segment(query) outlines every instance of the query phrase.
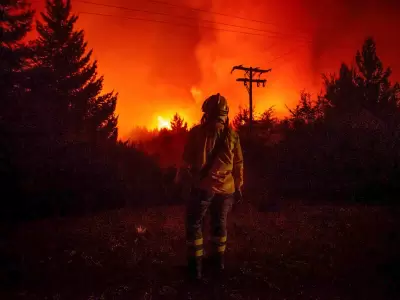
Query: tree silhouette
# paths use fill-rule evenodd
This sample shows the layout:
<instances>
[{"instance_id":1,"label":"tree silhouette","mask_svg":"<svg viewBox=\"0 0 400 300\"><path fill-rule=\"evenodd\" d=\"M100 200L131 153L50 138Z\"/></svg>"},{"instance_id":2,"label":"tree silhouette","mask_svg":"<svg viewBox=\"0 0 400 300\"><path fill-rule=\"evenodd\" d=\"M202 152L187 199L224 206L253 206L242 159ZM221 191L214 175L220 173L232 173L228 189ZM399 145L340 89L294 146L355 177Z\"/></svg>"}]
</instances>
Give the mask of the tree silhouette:
<instances>
[{"instance_id":1,"label":"tree silhouette","mask_svg":"<svg viewBox=\"0 0 400 300\"><path fill-rule=\"evenodd\" d=\"M250 113L248 108L245 108L239 107L239 111L235 117L234 118L232 122L233 125L236 130L241 131L239 130L245 127L248 126L250 118ZM254 109L253 110L254 112Z\"/></svg>"},{"instance_id":2,"label":"tree silhouette","mask_svg":"<svg viewBox=\"0 0 400 300\"><path fill-rule=\"evenodd\" d=\"M24 90L24 85L29 54L28 49L23 41L24 38L31 28L33 13L26 1L0 0L0 179L0 187L4 195L11 193L14 195L14 199L18 199L20 191L17 183L18 177L16 170L16 154L17 150L16 145L21 141L21 131L28 126L23 126L24 122L23 103L25 96ZM1 201L2 207L2 211L0 217L9 217L18 205L16 201L6 201L6 197Z\"/></svg>"},{"instance_id":3,"label":"tree silhouette","mask_svg":"<svg viewBox=\"0 0 400 300\"><path fill-rule=\"evenodd\" d=\"M105 140L117 140L117 118L114 113L118 96L113 92L101 94L103 86L103 77L97 77L97 61L91 62L92 50L86 52L87 44L84 40L84 34L83 30L76 31L74 27L78 17L71 14L71 0L46 0L46 13L41 14L43 22L38 21L36 26L39 36L37 43L36 69L40 77L39 81L41 85L39 89L39 95L45 100L49 110L48 114L52 116L51 126L54 134L59 135L71 140L82 139L88 141Z\"/></svg>"},{"instance_id":4,"label":"tree silhouette","mask_svg":"<svg viewBox=\"0 0 400 300\"><path fill-rule=\"evenodd\" d=\"M185 132L187 131L187 122L185 122L183 118L177 113L176 113L170 123L171 127L171 130L176 133Z\"/></svg>"},{"instance_id":5,"label":"tree silhouette","mask_svg":"<svg viewBox=\"0 0 400 300\"><path fill-rule=\"evenodd\" d=\"M342 64L339 73L338 78L335 74L325 75L323 76L325 88L325 93L324 98L326 99L327 103L326 109L329 111L331 109L339 113L352 111L356 110L360 108L362 104L362 94L358 86L358 80L357 74L355 69L349 67L345 64Z\"/></svg>"},{"instance_id":6,"label":"tree silhouette","mask_svg":"<svg viewBox=\"0 0 400 300\"><path fill-rule=\"evenodd\" d=\"M322 97L319 97L317 101L312 101L311 94L307 93L306 91L302 91L300 97L300 101L294 109L288 109L291 114L291 121L298 125L303 124L310 124L314 123L319 120L323 117L323 108Z\"/></svg>"},{"instance_id":7,"label":"tree silhouette","mask_svg":"<svg viewBox=\"0 0 400 300\"><path fill-rule=\"evenodd\" d=\"M262 113L260 117L260 122L263 126L264 127L268 129L271 129L278 124L278 120L275 116L275 114L274 107L272 106Z\"/></svg>"},{"instance_id":8,"label":"tree silhouette","mask_svg":"<svg viewBox=\"0 0 400 300\"><path fill-rule=\"evenodd\" d=\"M2 15L0 21L0 110L0 124L9 122L11 118L15 118L15 112L18 111L17 101L23 91L22 86L24 79L24 72L21 72L27 67L27 60L29 52L26 46L22 41L31 28L33 11L29 9L29 5L24 1L2 0L0 2Z\"/></svg>"},{"instance_id":9,"label":"tree silhouette","mask_svg":"<svg viewBox=\"0 0 400 300\"><path fill-rule=\"evenodd\" d=\"M392 85L389 79L391 72L390 68L384 69L381 61L377 55L375 41L371 38L367 38L364 43L361 51L357 51L356 58L356 68L350 67L343 63L340 69L339 76L334 75L324 76L325 90L326 92L324 97L328 105L326 107L328 112L334 111L339 113L348 112L356 112L365 109L383 119L398 114L399 101L400 97L400 87L398 83Z\"/></svg>"},{"instance_id":10,"label":"tree silhouette","mask_svg":"<svg viewBox=\"0 0 400 300\"><path fill-rule=\"evenodd\" d=\"M356 60L359 72L359 86L362 88L365 101L365 106L374 113L381 117L386 117L392 114L397 110L400 98L400 87L398 83L392 85L389 80L389 78L392 72L390 68L384 69L382 62L378 56L377 57L376 44L372 38L367 38L361 50L356 53Z\"/></svg>"}]
</instances>

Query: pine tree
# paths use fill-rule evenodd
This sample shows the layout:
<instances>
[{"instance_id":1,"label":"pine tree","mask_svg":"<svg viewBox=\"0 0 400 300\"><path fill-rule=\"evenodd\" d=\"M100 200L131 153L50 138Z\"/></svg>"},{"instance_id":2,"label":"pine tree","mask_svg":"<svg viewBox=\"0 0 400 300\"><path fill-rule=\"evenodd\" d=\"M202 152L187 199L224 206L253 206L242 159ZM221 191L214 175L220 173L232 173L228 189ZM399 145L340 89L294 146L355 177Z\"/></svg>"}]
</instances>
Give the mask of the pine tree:
<instances>
[{"instance_id":1,"label":"pine tree","mask_svg":"<svg viewBox=\"0 0 400 300\"><path fill-rule=\"evenodd\" d=\"M270 129L271 129L278 124L278 120L275 116L275 114L274 105L263 112L260 117L260 124L261 124L263 128Z\"/></svg>"},{"instance_id":2,"label":"pine tree","mask_svg":"<svg viewBox=\"0 0 400 300\"><path fill-rule=\"evenodd\" d=\"M18 144L21 128L25 127L24 124L21 110L23 107L25 70L28 62L29 51L23 41L24 38L31 28L33 12L25 1L9 0L0 0L0 179L0 187L4 195L12 193L16 199L20 190L17 184L17 169L14 163L17 150L19 149ZM16 207L14 205L15 201L5 201L6 197L1 201L2 207L2 216L10 216Z\"/></svg>"},{"instance_id":3,"label":"pine tree","mask_svg":"<svg viewBox=\"0 0 400 300\"><path fill-rule=\"evenodd\" d=\"M372 112L379 116L384 118L392 115L397 111L398 103L400 99L400 87L398 83L392 85L389 79L392 72L390 68L384 69L383 64L377 54L375 41L371 38L365 39L365 41L361 51L358 51L356 55L356 60L359 72L359 85L363 92L365 106Z\"/></svg>"},{"instance_id":4,"label":"pine tree","mask_svg":"<svg viewBox=\"0 0 400 300\"><path fill-rule=\"evenodd\" d=\"M250 109L246 108L239 107L239 111L232 121L232 124L236 130L240 131L242 129L248 126L250 118L249 110ZM254 112L254 107L253 110Z\"/></svg>"},{"instance_id":5,"label":"pine tree","mask_svg":"<svg viewBox=\"0 0 400 300\"><path fill-rule=\"evenodd\" d=\"M31 28L33 11L29 9L29 5L25 1L11 0L0 0L0 11L1 15L0 24L0 109L0 122L8 122L4 119L11 116L17 105L17 97L21 95L23 78L23 71L26 66L29 52L22 41Z\"/></svg>"},{"instance_id":6,"label":"pine tree","mask_svg":"<svg viewBox=\"0 0 400 300\"><path fill-rule=\"evenodd\" d=\"M82 139L86 141L93 141L101 139L117 140L117 117L114 112L118 95L113 92L101 94L103 86L103 77L97 75L97 61L91 62L92 50L87 51L87 43L84 39L84 31L74 29L78 16L71 14L71 0L46 0L46 13L42 13L43 22L37 21L36 27L39 35L37 42L37 49L36 68L39 78L39 95L45 103L49 113L52 117L50 124L54 134L71 140Z\"/></svg>"},{"instance_id":7,"label":"pine tree","mask_svg":"<svg viewBox=\"0 0 400 300\"><path fill-rule=\"evenodd\" d=\"M300 100L294 109L288 109L291 115L291 120L294 124L298 125L303 124L312 124L322 119L323 115L323 108L322 97L319 97L317 101L313 101L311 98L311 94L306 92L307 91L302 91L300 95Z\"/></svg>"},{"instance_id":8,"label":"pine tree","mask_svg":"<svg viewBox=\"0 0 400 300\"><path fill-rule=\"evenodd\" d=\"M171 130L176 133L185 132L187 131L187 124L181 116L177 113L176 113L170 123L171 127Z\"/></svg>"},{"instance_id":9,"label":"pine tree","mask_svg":"<svg viewBox=\"0 0 400 300\"><path fill-rule=\"evenodd\" d=\"M371 38L367 38L364 43L361 51L357 51L356 58L356 67L350 67L343 63L340 69L339 76L332 75L328 76L324 76L325 88L326 93L324 97L328 104L327 108L328 112L334 111L337 112L356 112L365 109L377 116L383 119L398 114L399 110L400 91L400 87L398 83L392 84L389 79L391 72L390 68L384 69L382 62L377 54L375 41Z\"/></svg>"},{"instance_id":10,"label":"pine tree","mask_svg":"<svg viewBox=\"0 0 400 300\"><path fill-rule=\"evenodd\" d=\"M325 93L324 97L327 103L326 109L330 112L331 108L332 109L337 112L341 113L346 112L355 111L359 110L362 106L363 100L363 96L358 84L359 78L357 72L354 68L350 67L343 63L341 66L339 73L339 76L332 74L328 76L326 75L323 76L325 88Z\"/></svg>"}]
</instances>

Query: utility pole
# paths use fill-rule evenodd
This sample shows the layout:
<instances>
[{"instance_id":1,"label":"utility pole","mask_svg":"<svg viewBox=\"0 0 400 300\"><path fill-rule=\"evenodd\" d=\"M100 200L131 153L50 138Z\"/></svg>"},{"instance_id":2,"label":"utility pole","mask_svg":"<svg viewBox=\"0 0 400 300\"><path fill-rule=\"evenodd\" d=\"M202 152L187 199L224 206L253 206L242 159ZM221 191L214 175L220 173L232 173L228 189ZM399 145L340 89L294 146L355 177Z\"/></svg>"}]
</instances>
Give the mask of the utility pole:
<instances>
[{"instance_id":1,"label":"utility pole","mask_svg":"<svg viewBox=\"0 0 400 300\"><path fill-rule=\"evenodd\" d=\"M265 79L261 79L260 76L265 73L269 72L273 69L266 69L268 70L261 69L257 67L243 67L243 65L238 65L240 66L234 66L231 71L231 75L235 70L240 70L245 71L245 76L247 77L241 78L237 78L236 81L245 83L244 84L244 85L248 91L249 95L249 112L250 114L249 119L250 117L249 124L250 129L251 131L253 120L253 83L256 83L259 88L261 83L263 87L265 87L266 81ZM255 79L253 78L258 75L258 78Z\"/></svg>"}]
</instances>

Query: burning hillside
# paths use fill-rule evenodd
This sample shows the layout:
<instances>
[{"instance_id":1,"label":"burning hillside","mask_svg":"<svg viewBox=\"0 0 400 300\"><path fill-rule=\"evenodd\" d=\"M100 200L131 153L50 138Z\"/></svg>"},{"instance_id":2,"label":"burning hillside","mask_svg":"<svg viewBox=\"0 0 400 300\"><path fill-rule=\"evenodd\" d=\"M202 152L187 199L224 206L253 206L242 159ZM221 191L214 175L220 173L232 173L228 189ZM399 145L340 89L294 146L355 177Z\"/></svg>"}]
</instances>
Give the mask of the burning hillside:
<instances>
[{"instance_id":1,"label":"burning hillside","mask_svg":"<svg viewBox=\"0 0 400 300\"><path fill-rule=\"evenodd\" d=\"M95 48L94 55L99 61L100 73L105 75L105 89L114 89L119 92L118 112L120 135L125 137L135 125L153 128L166 127L166 122L176 111L190 121L199 119L201 101L207 96L219 91L230 100L233 115L237 112L239 105L247 105L247 92L241 84L235 81L236 77L229 74L233 65L241 64L272 68L272 72L266 76L267 82L266 88L254 89L255 107L261 111L273 105L280 116L286 113L285 103L290 106L298 100L300 90L305 89L317 93L321 87L320 73L336 71L342 60L350 61L355 51L367 35L373 35L378 43L383 61L398 70L397 51L398 40L393 40L394 33L399 26L398 14L400 4L396 1L344 1L323 0L318 2L293 0L283 2L251 0L245 7L241 1L217 0L171 0L157 1L99 0L87 1L73 0L73 9L79 16L78 25L84 29L91 48ZM44 1L33 1L33 7L39 11L44 10ZM398 79L398 74L394 74L394 79ZM158 116L166 120L159 121Z\"/></svg>"}]
</instances>

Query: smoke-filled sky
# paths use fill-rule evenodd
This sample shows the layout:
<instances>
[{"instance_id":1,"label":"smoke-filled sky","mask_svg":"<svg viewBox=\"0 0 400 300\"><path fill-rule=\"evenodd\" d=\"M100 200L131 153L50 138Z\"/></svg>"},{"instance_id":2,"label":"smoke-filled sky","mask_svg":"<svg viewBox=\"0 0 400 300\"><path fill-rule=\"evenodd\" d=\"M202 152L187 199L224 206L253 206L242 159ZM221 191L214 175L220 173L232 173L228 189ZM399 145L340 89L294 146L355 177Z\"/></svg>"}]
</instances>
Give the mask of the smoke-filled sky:
<instances>
[{"instance_id":1,"label":"smoke-filled sky","mask_svg":"<svg viewBox=\"0 0 400 300\"><path fill-rule=\"evenodd\" d=\"M120 137L126 137L134 126L156 127L158 123L157 117L168 119L177 111L190 123L194 122L201 116L200 107L205 97L218 92L227 97L230 104L232 118L239 106L248 106L248 94L242 83L236 82L236 77L243 77L243 72L237 71L231 75L230 71L234 65L241 65L273 69L262 77L268 80L265 88L254 88L254 104L260 112L273 105L280 116L286 113L285 105L292 106L299 99L299 92L304 89L317 94L322 87L321 73L338 71L341 62L352 62L354 55L366 36L373 36L377 42L378 51L385 65L393 67L394 79L400 79L400 61L398 57L400 21L400 2L396 0L242 0L92 0L84 1L72 0L73 11L79 14L78 27L85 30L87 40L99 64L99 74L105 75L105 89L119 92L118 110ZM43 11L44 5L34 0L33 7L38 11ZM125 7L133 10L94 5L94 3ZM187 26L175 26L167 23L183 24ZM185 5L197 10L184 9ZM138 18L162 22L137 20ZM254 34L244 34L240 32L250 32ZM228 26L220 23L235 25Z\"/></svg>"}]
</instances>

